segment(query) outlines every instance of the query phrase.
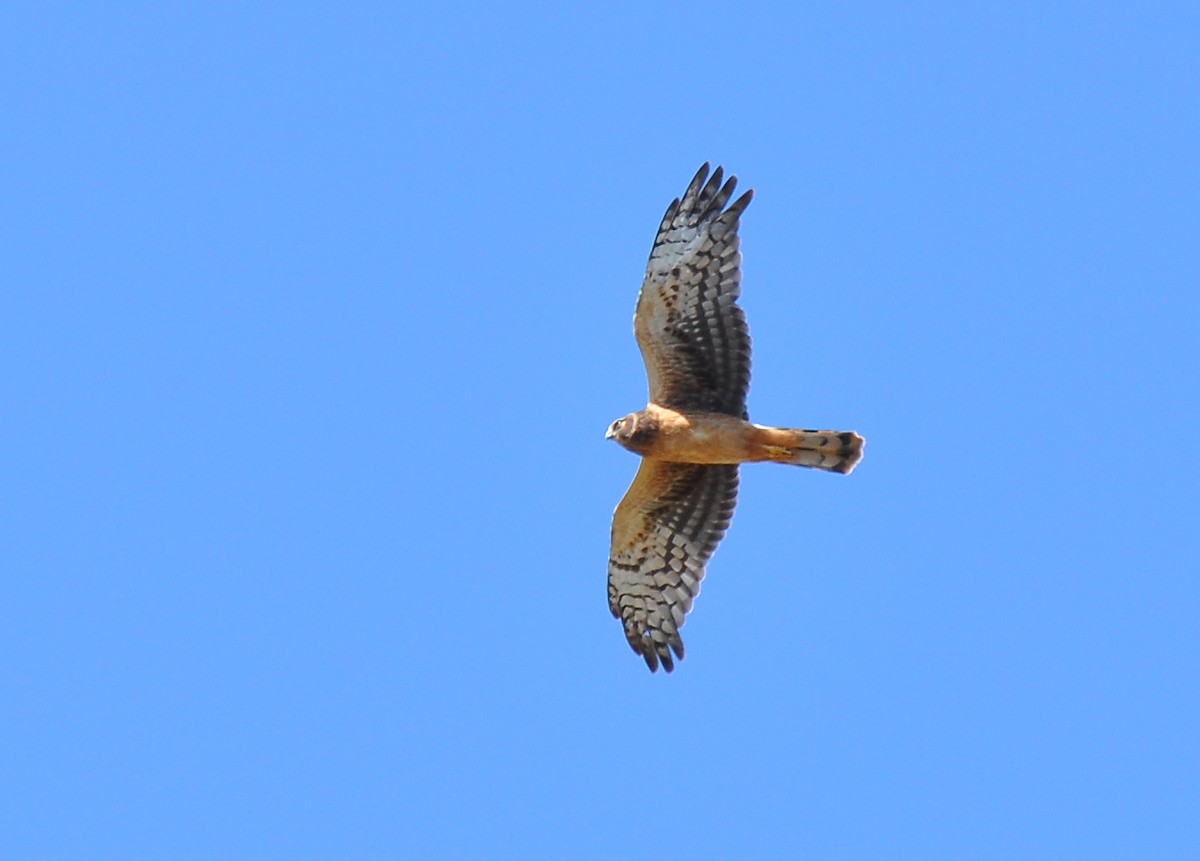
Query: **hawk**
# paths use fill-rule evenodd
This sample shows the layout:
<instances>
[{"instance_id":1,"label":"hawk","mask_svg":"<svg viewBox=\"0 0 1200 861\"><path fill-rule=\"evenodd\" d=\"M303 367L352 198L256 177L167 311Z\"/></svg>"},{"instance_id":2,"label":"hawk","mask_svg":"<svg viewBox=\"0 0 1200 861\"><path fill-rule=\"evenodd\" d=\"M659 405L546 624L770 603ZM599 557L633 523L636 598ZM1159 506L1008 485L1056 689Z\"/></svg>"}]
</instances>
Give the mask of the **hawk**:
<instances>
[{"instance_id":1,"label":"hawk","mask_svg":"<svg viewBox=\"0 0 1200 861\"><path fill-rule=\"evenodd\" d=\"M654 673L661 664L668 673L685 654L679 631L698 594L708 561L730 524L736 501L740 463L767 461L849 474L861 459L864 441L857 433L776 428L749 423L746 402L749 385L751 341L743 312L736 302L740 292L739 219L753 197L749 190L729 205L737 180L718 167L710 176L707 162L696 173L681 199L676 198L666 210L653 245L635 313L634 329L649 379L648 406L612 423L605 436L642 457L638 473L613 515L607 593L612 614L621 620L629 643Z\"/></svg>"}]
</instances>

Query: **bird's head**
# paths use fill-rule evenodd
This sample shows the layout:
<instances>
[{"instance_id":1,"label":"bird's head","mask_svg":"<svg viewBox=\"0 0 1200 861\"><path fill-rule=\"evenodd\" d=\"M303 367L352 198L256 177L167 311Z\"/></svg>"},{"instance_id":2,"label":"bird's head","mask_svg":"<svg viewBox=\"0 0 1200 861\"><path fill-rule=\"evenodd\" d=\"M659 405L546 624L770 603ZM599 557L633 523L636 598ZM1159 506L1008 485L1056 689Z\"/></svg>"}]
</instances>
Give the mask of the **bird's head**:
<instances>
[{"instance_id":1,"label":"bird's head","mask_svg":"<svg viewBox=\"0 0 1200 861\"><path fill-rule=\"evenodd\" d=\"M630 414L613 422L609 427L606 433L606 439L616 439L619 443L629 439L636 428L637 418L637 414Z\"/></svg>"},{"instance_id":2,"label":"bird's head","mask_svg":"<svg viewBox=\"0 0 1200 861\"><path fill-rule=\"evenodd\" d=\"M625 448L640 454L648 442L653 433L652 422L647 421L646 417L639 413L632 413L622 418L618 419L611 424L606 433L606 439L612 439Z\"/></svg>"}]
</instances>

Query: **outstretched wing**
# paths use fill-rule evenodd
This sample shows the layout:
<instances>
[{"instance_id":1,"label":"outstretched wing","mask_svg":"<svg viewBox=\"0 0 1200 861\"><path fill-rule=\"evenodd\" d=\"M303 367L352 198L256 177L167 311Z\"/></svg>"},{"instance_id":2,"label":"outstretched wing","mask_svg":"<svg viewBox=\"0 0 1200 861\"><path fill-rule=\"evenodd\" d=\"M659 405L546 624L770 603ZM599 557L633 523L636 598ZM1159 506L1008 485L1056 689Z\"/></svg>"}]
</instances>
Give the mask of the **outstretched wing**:
<instances>
[{"instance_id":1,"label":"outstretched wing","mask_svg":"<svg viewBox=\"0 0 1200 861\"><path fill-rule=\"evenodd\" d=\"M644 458L634 481L614 513L608 583L610 610L622 621L629 644L655 672L660 662L669 673L674 668L673 657L682 660L685 651L679 632L699 590L707 562L730 524L738 490L738 467L734 465L704 465L673 463Z\"/></svg>"},{"instance_id":2,"label":"outstretched wing","mask_svg":"<svg viewBox=\"0 0 1200 861\"><path fill-rule=\"evenodd\" d=\"M732 176L722 185L723 170L719 166L709 179L707 162L694 177L681 200L677 198L665 212L651 253L634 320L634 328L648 374L650 402L673 408L718 412L746 417L745 403L750 381L750 337L744 314L736 303L740 290L739 218L753 197L749 190L726 209L737 182Z\"/></svg>"}]
</instances>

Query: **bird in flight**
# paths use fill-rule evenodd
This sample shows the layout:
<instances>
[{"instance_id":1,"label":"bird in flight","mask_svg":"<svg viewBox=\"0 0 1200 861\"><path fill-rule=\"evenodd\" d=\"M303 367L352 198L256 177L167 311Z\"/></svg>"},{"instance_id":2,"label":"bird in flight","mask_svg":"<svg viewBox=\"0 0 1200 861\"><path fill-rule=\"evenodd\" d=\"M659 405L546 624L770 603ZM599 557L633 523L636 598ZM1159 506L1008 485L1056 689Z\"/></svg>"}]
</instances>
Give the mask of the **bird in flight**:
<instances>
[{"instance_id":1,"label":"bird in flight","mask_svg":"<svg viewBox=\"0 0 1200 861\"><path fill-rule=\"evenodd\" d=\"M607 593L612 614L622 621L627 640L653 673L661 664L669 673L685 653L679 631L698 594L707 563L730 524L736 501L740 463L768 461L849 474L861 459L864 441L857 433L779 428L749 423L746 402L749 385L751 341L743 312L736 301L740 293L739 219L753 197L750 190L730 204L737 180L732 175L725 182L721 166L710 177L707 163L700 168L681 197L668 206L655 239L634 315L634 329L649 379L648 406L611 423L605 436L643 458L632 484L613 514Z\"/></svg>"}]
</instances>

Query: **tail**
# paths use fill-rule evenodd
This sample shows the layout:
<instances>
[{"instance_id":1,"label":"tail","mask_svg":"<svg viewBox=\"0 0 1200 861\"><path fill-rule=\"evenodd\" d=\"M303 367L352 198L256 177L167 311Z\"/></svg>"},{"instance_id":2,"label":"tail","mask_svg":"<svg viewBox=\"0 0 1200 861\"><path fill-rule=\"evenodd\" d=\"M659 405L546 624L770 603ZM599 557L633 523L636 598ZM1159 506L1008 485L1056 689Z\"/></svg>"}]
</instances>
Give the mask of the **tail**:
<instances>
[{"instance_id":1,"label":"tail","mask_svg":"<svg viewBox=\"0 0 1200 861\"><path fill-rule=\"evenodd\" d=\"M863 455L864 439L856 433L819 430L805 430L755 426L759 433L758 455L755 459L825 470L848 475L860 461Z\"/></svg>"}]
</instances>

